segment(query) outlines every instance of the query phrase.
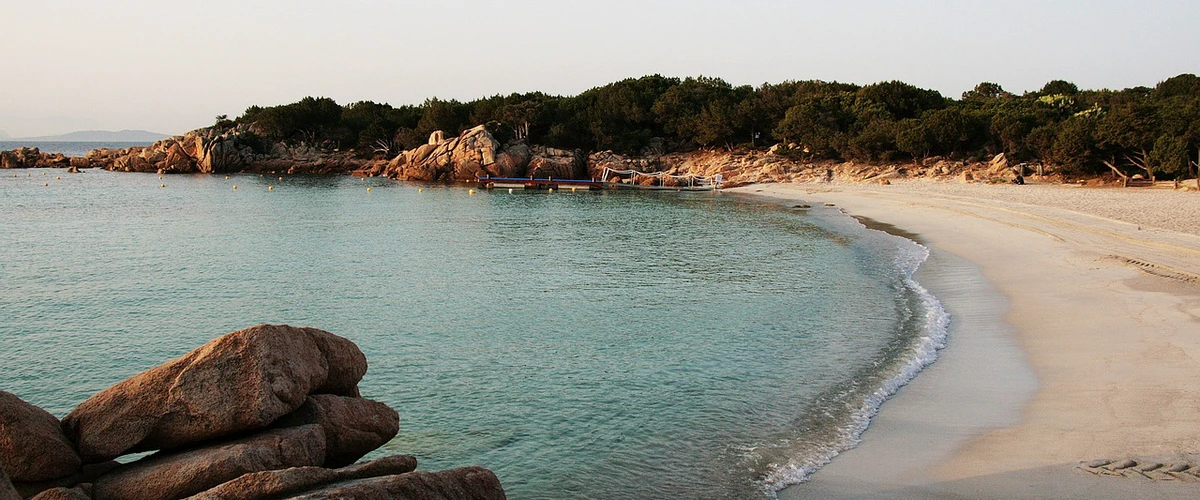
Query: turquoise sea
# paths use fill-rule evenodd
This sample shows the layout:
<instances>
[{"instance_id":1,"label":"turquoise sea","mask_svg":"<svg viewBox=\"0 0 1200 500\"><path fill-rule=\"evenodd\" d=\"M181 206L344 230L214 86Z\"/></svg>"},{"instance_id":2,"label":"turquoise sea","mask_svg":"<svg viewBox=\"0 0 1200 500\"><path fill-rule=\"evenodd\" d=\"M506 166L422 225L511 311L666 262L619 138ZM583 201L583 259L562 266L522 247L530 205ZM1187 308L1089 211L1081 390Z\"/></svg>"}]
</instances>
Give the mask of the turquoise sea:
<instances>
[{"instance_id":1,"label":"turquoise sea","mask_svg":"<svg viewBox=\"0 0 1200 500\"><path fill-rule=\"evenodd\" d=\"M928 253L913 242L868 229L828 206L801 211L721 193L470 191L466 188L344 177L166 176L98 171L0 170L0 387L61 417L89 395L234 330L264 322L314 326L353 339L365 352L371 367L360 386L364 396L385 402L401 413L400 435L373 455L414 453L426 471L477 464L494 470L513 499L764 498L783 485L801 479L855 441L881 400L933 359L948 321L938 302L909 277Z\"/></svg>"}]
</instances>

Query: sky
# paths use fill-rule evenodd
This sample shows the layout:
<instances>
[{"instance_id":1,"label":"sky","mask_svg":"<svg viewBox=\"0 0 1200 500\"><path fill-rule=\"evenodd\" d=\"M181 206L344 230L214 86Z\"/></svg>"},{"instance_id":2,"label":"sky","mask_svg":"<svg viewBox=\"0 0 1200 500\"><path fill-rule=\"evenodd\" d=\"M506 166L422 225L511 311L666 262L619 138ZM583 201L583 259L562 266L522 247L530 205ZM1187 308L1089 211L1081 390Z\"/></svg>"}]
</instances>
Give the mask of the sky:
<instances>
[{"instance_id":1,"label":"sky","mask_svg":"<svg viewBox=\"0 0 1200 500\"><path fill-rule=\"evenodd\" d=\"M814 79L864 84L897 79L956 98L982 81L996 82L1012 93L1036 90L1052 79L1065 79L1085 89L1144 87L1182 73L1200 74L1200 3L1194 0L894 1L737 1L409 1L210 0L203 2L0 0L0 58L0 130L13 137L50 135L79 130L144 129L173 135L212 124L216 115L238 116L249 106L287 104L308 95L330 97L343 104L364 100L400 105L421 103L430 96L464 101L491 95L536 91L568 96L624 78L652 74L720 77L735 85Z\"/></svg>"}]
</instances>

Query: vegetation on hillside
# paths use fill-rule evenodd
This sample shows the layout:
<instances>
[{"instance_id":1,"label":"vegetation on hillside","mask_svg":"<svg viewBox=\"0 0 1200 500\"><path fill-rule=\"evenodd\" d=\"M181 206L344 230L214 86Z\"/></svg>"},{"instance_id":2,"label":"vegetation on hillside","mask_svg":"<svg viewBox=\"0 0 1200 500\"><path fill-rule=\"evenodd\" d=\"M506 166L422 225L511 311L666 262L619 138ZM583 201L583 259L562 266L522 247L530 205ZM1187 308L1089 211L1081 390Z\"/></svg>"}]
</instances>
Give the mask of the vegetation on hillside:
<instances>
[{"instance_id":1,"label":"vegetation on hillside","mask_svg":"<svg viewBox=\"0 0 1200 500\"><path fill-rule=\"evenodd\" d=\"M233 122L219 116L218 128L244 124L268 140L356 149L359 153L391 155L423 143L432 131L442 130L451 135L478 124L487 124L501 142L516 137L555 147L638 153L646 150L683 151L699 147L760 148L781 142L780 153L801 158L890 162L937 156L977 159L1003 152L1013 161L1038 161L1058 166L1063 173L1081 175L1108 172L1110 168L1173 177L1192 173L1200 141L1200 77L1185 73L1149 87L1114 90L1081 90L1068 81L1053 80L1038 91L1014 96L995 83L984 82L955 99L896 80L863 86L823 81L792 81L758 86L734 86L718 78L701 77L681 79L654 75L619 81L572 96L554 96L541 93L498 95L467 102L430 98L420 105L396 107L365 101L342 106L328 98L307 97L295 103L268 107L252 106Z\"/></svg>"}]
</instances>

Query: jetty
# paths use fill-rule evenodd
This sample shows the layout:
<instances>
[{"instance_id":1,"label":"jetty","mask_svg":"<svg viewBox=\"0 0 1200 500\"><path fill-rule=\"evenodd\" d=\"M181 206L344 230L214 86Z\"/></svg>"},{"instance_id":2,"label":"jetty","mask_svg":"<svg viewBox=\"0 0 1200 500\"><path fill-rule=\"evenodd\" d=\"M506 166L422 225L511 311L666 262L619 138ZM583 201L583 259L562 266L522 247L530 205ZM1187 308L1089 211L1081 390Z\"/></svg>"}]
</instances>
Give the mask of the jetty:
<instances>
[{"instance_id":1,"label":"jetty","mask_svg":"<svg viewBox=\"0 0 1200 500\"><path fill-rule=\"evenodd\" d=\"M602 179L574 179L547 177L543 178L531 177L495 177L488 175L476 178L476 182L484 189L494 189L498 188L544 190L559 189L586 190L615 189L660 190L669 191L712 191L721 188L722 179L720 174L712 178L695 175L673 175L662 172L654 172L650 173L631 170L616 170L605 167ZM637 182L638 177L648 178L647 182Z\"/></svg>"}]
</instances>

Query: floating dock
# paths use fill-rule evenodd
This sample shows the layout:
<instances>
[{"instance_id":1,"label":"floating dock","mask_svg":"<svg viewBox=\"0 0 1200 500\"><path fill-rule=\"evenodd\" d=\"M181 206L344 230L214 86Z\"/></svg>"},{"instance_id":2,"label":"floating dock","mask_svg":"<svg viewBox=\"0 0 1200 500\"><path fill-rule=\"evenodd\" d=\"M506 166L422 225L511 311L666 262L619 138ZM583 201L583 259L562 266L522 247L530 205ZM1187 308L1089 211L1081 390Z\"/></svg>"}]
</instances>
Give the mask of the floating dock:
<instances>
[{"instance_id":1,"label":"floating dock","mask_svg":"<svg viewBox=\"0 0 1200 500\"><path fill-rule=\"evenodd\" d=\"M515 188L540 190L559 189L583 189L594 190L603 189L605 183L597 180L551 178L553 177L541 178L527 177L529 178L497 177L486 176L477 178L480 187L487 189L504 188Z\"/></svg>"},{"instance_id":2,"label":"floating dock","mask_svg":"<svg viewBox=\"0 0 1200 500\"><path fill-rule=\"evenodd\" d=\"M624 189L674 191L712 191L720 188L720 181L713 182L698 176L672 176L636 173L642 175L649 175L658 179L659 184L640 185L631 182L631 178L610 177L606 168L605 179L599 180L554 178L518 177L499 177L485 176L475 178L478 185L484 189L495 189L499 188L537 190L579 190ZM667 177L686 180L686 185L668 185L664 182Z\"/></svg>"}]
</instances>

